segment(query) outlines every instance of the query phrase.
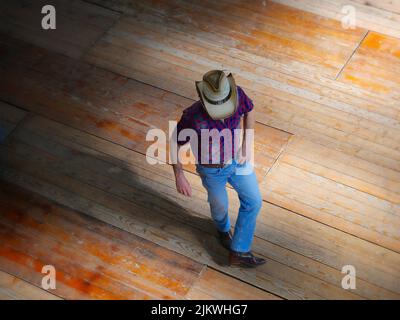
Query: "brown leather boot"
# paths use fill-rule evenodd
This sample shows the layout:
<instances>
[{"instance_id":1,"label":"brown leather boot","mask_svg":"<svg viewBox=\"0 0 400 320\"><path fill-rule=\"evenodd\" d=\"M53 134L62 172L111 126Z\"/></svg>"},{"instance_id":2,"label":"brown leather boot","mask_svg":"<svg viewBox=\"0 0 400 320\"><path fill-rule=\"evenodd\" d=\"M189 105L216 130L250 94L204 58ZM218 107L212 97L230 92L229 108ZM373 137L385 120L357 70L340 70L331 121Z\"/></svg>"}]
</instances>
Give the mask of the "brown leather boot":
<instances>
[{"instance_id":1,"label":"brown leather boot","mask_svg":"<svg viewBox=\"0 0 400 320\"><path fill-rule=\"evenodd\" d=\"M222 246L228 250L230 250L232 239L232 235L231 231L226 232L222 232L218 230L219 238L220 242L222 245Z\"/></svg>"},{"instance_id":2,"label":"brown leather boot","mask_svg":"<svg viewBox=\"0 0 400 320\"><path fill-rule=\"evenodd\" d=\"M265 259L257 257L254 256L251 251L244 253L236 252L231 250L229 254L229 262L230 266L237 267L253 268L264 264L266 261Z\"/></svg>"}]
</instances>

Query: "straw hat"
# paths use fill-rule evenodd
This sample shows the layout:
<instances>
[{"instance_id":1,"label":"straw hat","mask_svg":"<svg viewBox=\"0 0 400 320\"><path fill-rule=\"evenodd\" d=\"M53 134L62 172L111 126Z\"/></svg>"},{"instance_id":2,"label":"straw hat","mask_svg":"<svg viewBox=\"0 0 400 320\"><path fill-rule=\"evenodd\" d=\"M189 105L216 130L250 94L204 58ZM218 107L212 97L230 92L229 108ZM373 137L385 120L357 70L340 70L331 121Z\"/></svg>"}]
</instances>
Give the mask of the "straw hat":
<instances>
[{"instance_id":1,"label":"straw hat","mask_svg":"<svg viewBox=\"0 0 400 320\"><path fill-rule=\"evenodd\" d=\"M203 75L203 81L196 81L196 88L204 108L210 117L215 120L221 120L229 117L237 111L237 91L235 82L232 74L227 75L221 70L212 70Z\"/></svg>"}]
</instances>

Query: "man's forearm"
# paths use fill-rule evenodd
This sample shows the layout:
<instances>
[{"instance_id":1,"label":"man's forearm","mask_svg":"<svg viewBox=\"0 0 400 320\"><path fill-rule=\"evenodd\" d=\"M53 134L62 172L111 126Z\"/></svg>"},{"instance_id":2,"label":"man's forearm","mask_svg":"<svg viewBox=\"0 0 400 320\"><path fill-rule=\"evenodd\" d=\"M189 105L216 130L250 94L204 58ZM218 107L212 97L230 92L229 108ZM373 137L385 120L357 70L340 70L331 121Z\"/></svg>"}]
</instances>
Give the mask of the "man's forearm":
<instances>
[{"instance_id":1,"label":"man's forearm","mask_svg":"<svg viewBox=\"0 0 400 320\"><path fill-rule=\"evenodd\" d=\"M177 191L182 194L189 197L192 196L192 190L190 184L186 178L184 174L182 163L179 161L179 157L177 157L177 163L172 165L175 177Z\"/></svg>"},{"instance_id":2,"label":"man's forearm","mask_svg":"<svg viewBox=\"0 0 400 320\"><path fill-rule=\"evenodd\" d=\"M175 177L181 176L183 173L183 168L182 164L178 161L178 163L176 164L171 165L173 166L173 170L175 175Z\"/></svg>"},{"instance_id":3,"label":"man's forearm","mask_svg":"<svg viewBox=\"0 0 400 320\"><path fill-rule=\"evenodd\" d=\"M183 166L181 162L180 163L179 154L180 145L177 145L176 152L176 154L172 155L171 153L171 157L173 160L173 162L177 162L172 164L172 165L175 177L177 177L183 174ZM171 149L170 152L172 152Z\"/></svg>"}]
</instances>

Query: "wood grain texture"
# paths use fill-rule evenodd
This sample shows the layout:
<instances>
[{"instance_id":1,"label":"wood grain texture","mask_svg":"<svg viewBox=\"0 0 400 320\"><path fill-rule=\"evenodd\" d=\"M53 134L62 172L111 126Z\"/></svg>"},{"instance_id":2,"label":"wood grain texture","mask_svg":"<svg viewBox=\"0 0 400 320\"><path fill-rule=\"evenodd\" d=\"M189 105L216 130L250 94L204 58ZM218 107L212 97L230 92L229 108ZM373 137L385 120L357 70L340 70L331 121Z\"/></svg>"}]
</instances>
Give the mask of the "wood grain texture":
<instances>
[{"instance_id":1,"label":"wood grain texture","mask_svg":"<svg viewBox=\"0 0 400 320\"><path fill-rule=\"evenodd\" d=\"M6 123L8 137L0 145L0 211L1 270L38 287L41 279L40 266L49 261L60 266L59 296L63 298L202 299L250 298L265 299L400 299L400 171L398 51L399 39L386 35L397 31L397 15L383 1L381 10L352 0L360 19L380 28L379 33L360 28L346 31L341 27L338 1L253 1L234 0L208 1L159 0L143 1L116 0L66 1L56 1L60 18L59 33L41 33L35 24L39 4L29 0L22 11L19 3L5 2L0 29L12 35L0 34L0 122ZM264 200L259 216L252 250L267 259L267 264L255 270L231 269L226 264L227 252L220 246L209 213L207 197L193 166L186 167L186 174L193 188L192 199L178 195L170 165L149 165L144 154L149 144L145 137L149 128L167 129L167 120L177 120L183 109L198 99L192 82L212 67L229 70L255 103L257 120L256 131L256 168ZM357 290L344 290L341 286L343 265L354 265L357 273ZM235 223L239 202L234 191L228 187L231 222ZM8 295L20 290L9 286ZM46 250L49 246L55 252L50 256Z\"/></svg>"},{"instance_id":2,"label":"wood grain texture","mask_svg":"<svg viewBox=\"0 0 400 320\"><path fill-rule=\"evenodd\" d=\"M32 86L26 86L35 92L39 92L38 100L34 105L30 99L33 95L31 90L25 99L20 95L16 103L29 106L30 110L35 111L77 128L84 128L90 132L114 142L144 153L148 144L144 141L146 130L153 125L166 130L165 116L177 114L181 111L173 104L157 100L151 96L155 90L149 91L150 98L142 94L138 96L134 93L140 88L143 93L147 92L147 87L123 78L118 79L125 86L121 87L112 87L108 90L102 86L100 91L95 89L99 83L106 83L107 79L115 79L114 75L103 72L99 76L99 71L92 67L86 72L82 72L82 65L77 69L71 69L70 59L65 59L65 63L61 64L59 59L55 57L51 60L44 60L40 66L50 66L48 75L64 84L61 89L52 83L48 83L54 96L49 98L41 86L35 85L45 69L41 68L41 73L37 72L33 74ZM257 131L258 137L256 143L257 150L261 155L266 153L266 161L262 162L256 153L257 166L261 164L265 174L267 172L284 145L287 135L277 130L269 128ZM386 192L386 200L399 201L395 191L397 185L393 184L392 192ZM334 221L331 216L342 209L341 205L336 208L332 207L323 221ZM375 230L382 227L382 223L367 220L364 225ZM369 235L367 231L360 229L360 235L364 238L379 241L379 237ZM385 245L396 250L397 246L393 240L384 240ZM358 211L350 210L354 214L348 218L358 222L360 216ZM105 105L105 110L100 112L104 115L100 117L95 105ZM361 201L367 196L362 193L367 190L363 189L357 194ZM69 79L61 70L69 71L75 78ZM351 189L349 188L340 194L351 196ZM328 186L330 180L319 181L320 186L324 185ZM299 176L295 178L299 183L308 177ZM270 185L264 191L266 199L270 199L268 194ZM190 100L181 98L179 102L190 104ZM348 157L356 162L362 162L356 158ZM60 101L64 101L68 108L63 107ZM369 176L370 181L375 181L375 176ZM51 111L45 104L54 106ZM352 171L346 168L345 173L349 173ZM136 96L140 99L134 103ZM324 164L325 158L319 161ZM28 90L19 88L18 91ZM64 88L68 88L67 95ZM339 184L336 188L343 188ZM76 90L77 83L80 89ZM152 106L159 105L158 109ZM106 94L100 95L104 90ZM90 83L96 83L95 87ZM293 186L299 184L294 182ZM387 170L388 173L394 170ZM81 74L85 76L83 80ZM11 92L12 96L17 96ZM379 202L378 198L375 202Z\"/></svg>"},{"instance_id":3,"label":"wood grain texture","mask_svg":"<svg viewBox=\"0 0 400 320\"><path fill-rule=\"evenodd\" d=\"M28 113L23 110L0 101L0 142L4 141L8 135L24 118Z\"/></svg>"},{"instance_id":4,"label":"wood grain texture","mask_svg":"<svg viewBox=\"0 0 400 320\"><path fill-rule=\"evenodd\" d=\"M196 30L205 37L216 40L221 43L237 49L241 49L267 57L273 57L277 60L296 62L319 67L328 74L338 68L343 63L363 32L362 30L350 31L343 30L337 22L329 19L315 19L314 15L294 10L288 7L266 1L264 6L257 4L257 8L254 8L254 4L243 1L222 1L218 2L212 1L157 1L137 1L127 4L122 0L120 6L129 13L135 15L148 12L153 16L152 20L157 19L156 15L166 22L179 24L181 30L192 33ZM341 40L336 47L329 46L330 40L339 38ZM233 17L241 20L240 25L233 19L227 17ZM211 20L214 27L208 26ZM262 19L263 23L258 22Z\"/></svg>"},{"instance_id":5,"label":"wood grain texture","mask_svg":"<svg viewBox=\"0 0 400 320\"><path fill-rule=\"evenodd\" d=\"M353 93L343 92L312 81L292 77L234 57L226 59L226 55L208 47L204 43L198 43L187 30L184 37L175 25L170 26L169 21L174 21L174 16L165 20L167 24L159 22L154 23L140 18L141 12L138 17L124 17L89 52L87 58L90 62L114 71L193 99L196 94L193 88L193 80L200 79L203 72L211 68L223 68L233 72L237 81L252 98L256 105L257 118L259 122L296 134L304 136L311 140L352 155L356 154L363 159L396 170L400 156L398 149L400 144L393 137L399 134L399 127L396 119L397 115L396 102L388 95L379 100L354 97ZM386 135L386 130L390 130L394 135ZM386 107L378 107L384 102ZM347 138L352 134L352 139Z\"/></svg>"},{"instance_id":6,"label":"wood grain texture","mask_svg":"<svg viewBox=\"0 0 400 320\"><path fill-rule=\"evenodd\" d=\"M399 202L399 177L396 171L387 171L371 164L342 154L320 145L314 144L306 140L294 137L284 154L269 173L262 188L266 198L270 201L284 207L330 225L399 252Z\"/></svg>"},{"instance_id":7,"label":"wood grain texture","mask_svg":"<svg viewBox=\"0 0 400 320\"><path fill-rule=\"evenodd\" d=\"M362 4L366 6L368 6L376 8L385 10L390 12L399 13L400 15L400 2L397 0L351 0L354 2Z\"/></svg>"},{"instance_id":8,"label":"wood grain texture","mask_svg":"<svg viewBox=\"0 0 400 320\"><path fill-rule=\"evenodd\" d=\"M15 45L8 45L10 53L4 53L6 63L11 64L10 68L3 64L3 72L8 73L0 85L3 99L13 102L25 107L29 110L77 128L83 128L94 134L145 154L148 146L154 141L146 141L146 136L149 129L158 128L168 133L168 121L178 121L183 110L194 102L193 100L172 95L165 91L157 89L151 87L90 65L57 55L37 56L41 60L32 67L28 67L32 62L23 63L19 60L13 60L14 65L8 60L13 52L17 58L21 55L29 55L27 45L15 43ZM255 146L256 171L260 180L265 176L288 141L291 135L286 132L258 123L255 128L257 135ZM195 172L194 164L186 166L188 171ZM23 73L24 81L19 80Z\"/></svg>"},{"instance_id":9,"label":"wood grain texture","mask_svg":"<svg viewBox=\"0 0 400 320\"><path fill-rule=\"evenodd\" d=\"M9 0L3 0L0 10L0 32L33 43L37 45L69 56L78 58L119 18L119 14L115 12L77 0L68 1L66 0L57 0L50 2L56 10L56 30L44 30L42 27L42 20L45 15L41 13L42 7L49 4L48 1L40 0L17 1Z\"/></svg>"},{"instance_id":10,"label":"wood grain texture","mask_svg":"<svg viewBox=\"0 0 400 320\"><path fill-rule=\"evenodd\" d=\"M368 0L286 0L273 0L274 2L282 4L319 15L341 21L347 12L342 11L345 5L354 7L356 15L356 25L359 27L372 30L381 33L398 38L400 38L400 16L398 0L389 1L385 0L372 1Z\"/></svg>"},{"instance_id":11,"label":"wood grain texture","mask_svg":"<svg viewBox=\"0 0 400 320\"><path fill-rule=\"evenodd\" d=\"M152 166L146 163L144 156L77 130L66 127L39 117L25 123L26 129L16 131L1 160L6 167L13 167L6 175L24 185L34 184L44 195L95 216L107 222L139 235L206 264L284 297L291 298L310 297L315 294L329 298L346 296L346 292L335 289L341 282L341 264L345 261L356 265L360 275L357 294L370 297L396 297L398 288L394 266L399 255L327 227L323 228L317 223L267 203L260 214L253 250L269 258L268 267L257 271L258 279L255 283L251 275L223 267L225 256L216 242L215 234L211 229L205 193L197 176L189 174L188 178L193 187L193 197L189 199L177 195L171 169L164 166ZM311 283L293 295L287 291L283 292L278 288L282 285L294 288L304 276ZM234 192L230 191L232 221L235 221L238 202ZM14 170L22 171L29 175L34 175L35 183L30 178L16 177ZM49 193L48 188L54 190L65 189L72 193L62 195L61 191ZM318 285L319 281L326 282L327 290ZM380 257L382 253L387 257L383 266ZM26 154L37 155L25 162ZM331 233L332 237L322 243L321 240ZM52 187L44 185L41 179L45 179ZM270 285L271 278L279 287ZM108 207L114 212L107 215ZM260 280L268 276L269 281ZM111 217L117 213L120 217Z\"/></svg>"},{"instance_id":12,"label":"wood grain texture","mask_svg":"<svg viewBox=\"0 0 400 320\"><path fill-rule=\"evenodd\" d=\"M0 224L0 237L3 244L0 259L1 268L40 287L41 269L43 265L53 265L56 271L57 288L51 291L64 298L115 299L176 299L184 297L202 269L202 265L144 240L73 211L59 206L39 196L8 184L3 181L1 185L0 206L2 214ZM29 273L19 273L22 268L30 269Z\"/></svg>"},{"instance_id":13,"label":"wood grain texture","mask_svg":"<svg viewBox=\"0 0 400 320\"><path fill-rule=\"evenodd\" d=\"M279 298L257 288L251 286L241 281L210 268L206 268L196 282L191 288L186 297L187 299L196 300L250 300L277 300Z\"/></svg>"},{"instance_id":14,"label":"wood grain texture","mask_svg":"<svg viewBox=\"0 0 400 320\"><path fill-rule=\"evenodd\" d=\"M374 32L370 32L361 44L357 51L350 60L339 77L341 81L373 91L383 93L392 96L396 101L400 101L400 91L399 93L400 81L398 75L400 71L400 39L387 36Z\"/></svg>"},{"instance_id":15,"label":"wood grain texture","mask_svg":"<svg viewBox=\"0 0 400 320\"><path fill-rule=\"evenodd\" d=\"M0 300L61 300L61 298L34 285L30 283L20 279L12 275L2 271L0 271Z\"/></svg>"}]
</instances>

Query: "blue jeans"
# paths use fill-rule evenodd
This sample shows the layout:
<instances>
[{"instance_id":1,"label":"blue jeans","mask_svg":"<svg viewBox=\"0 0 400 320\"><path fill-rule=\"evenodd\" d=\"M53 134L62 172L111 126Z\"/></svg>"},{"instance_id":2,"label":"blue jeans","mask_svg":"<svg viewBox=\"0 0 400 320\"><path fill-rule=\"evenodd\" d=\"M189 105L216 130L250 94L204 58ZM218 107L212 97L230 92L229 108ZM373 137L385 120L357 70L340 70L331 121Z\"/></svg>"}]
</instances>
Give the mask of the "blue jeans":
<instances>
[{"instance_id":1,"label":"blue jeans","mask_svg":"<svg viewBox=\"0 0 400 320\"><path fill-rule=\"evenodd\" d=\"M226 232L230 230L230 221L228 213L228 197L226 187L227 181L237 191L240 202L240 206L237 220L235 226L231 248L235 252L246 252L250 251L256 224L256 219L262 205L262 200L257 181L256 176L249 164L240 165L233 161L233 163L228 165L223 168L209 168L199 165L196 168L208 193L208 201L210 205L211 214L216 226L219 231ZM239 171L246 168L247 172L241 172Z\"/></svg>"}]
</instances>

